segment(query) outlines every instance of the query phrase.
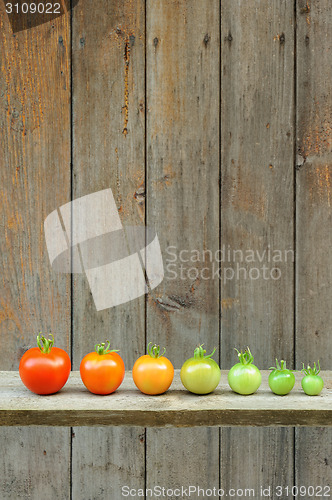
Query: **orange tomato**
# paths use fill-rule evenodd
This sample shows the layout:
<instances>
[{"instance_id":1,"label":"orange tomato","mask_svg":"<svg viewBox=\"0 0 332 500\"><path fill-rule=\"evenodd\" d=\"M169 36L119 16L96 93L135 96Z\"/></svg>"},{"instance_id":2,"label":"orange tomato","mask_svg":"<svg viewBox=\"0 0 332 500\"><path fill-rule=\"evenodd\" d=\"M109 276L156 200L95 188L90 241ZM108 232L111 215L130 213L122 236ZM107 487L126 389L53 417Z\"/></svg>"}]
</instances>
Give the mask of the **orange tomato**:
<instances>
[{"instance_id":1,"label":"orange tomato","mask_svg":"<svg viewBox=\"0 0 332 500\"><path fill-rule=\"evenodd\" d=\"M121 384L123 380L125 372L125 367L122 359L115 350L108 350L111 342L107 341L108 345L105 350L105 343L97 344L95 347L95 351L88 354L82 359L80 366L80 372L82 380L87 389L92 393L102 395L112 394Z\"/></svg>"},{"instance_id":2,"label":"orange tomato","mask_svg":"<svg viewBox=\"0 0 332 500\"><path fill-rule=\"evenodd\" d=\"M151 341L148 345L148 354L142 356L136 360L132 372L134 382L138 389L144 394L153 395L161 394L168 390L173 380L174 374L174 368L171 362L164 356L166 349L160 355L160 347L155 344L150 348Z\"/></svg>"}]
</instances>

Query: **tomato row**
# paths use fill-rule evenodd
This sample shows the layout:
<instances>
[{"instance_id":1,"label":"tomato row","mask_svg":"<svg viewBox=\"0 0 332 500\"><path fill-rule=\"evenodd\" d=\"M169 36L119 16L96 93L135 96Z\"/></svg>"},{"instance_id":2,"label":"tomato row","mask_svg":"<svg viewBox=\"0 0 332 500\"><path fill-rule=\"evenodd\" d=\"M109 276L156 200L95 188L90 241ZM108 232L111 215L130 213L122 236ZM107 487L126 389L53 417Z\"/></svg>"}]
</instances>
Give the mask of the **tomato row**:
<instances>
[{"instance_id":1,"label":"tomato row","mask_svg":"<svg viewBox=\"0 0 332 500\"><path fill-rule=\"evenodd\" d=\"M48 340L43 336L37 335L37 347L32 348L25 352L20 361L19 372L22 381L27 388L37 394L43 395L56 393L64 386L68 379L71 368L71 362L68 354L62 349L54 347L54 338L52 334ZM110 341L96 345L94 351L83 357L80 366L80 373L83 383L91 393L105 395L113 393L122 383L125 372L124 362L116 350L110 350ZM148 346L148 353L138 358L135 363L132 372L133 380L137 387L142 393L152 395L162 394L168 390L173 380L174 374L174 368L169 359L164 356L165 348L160 353L160 347L150 342ZM180 376L183 386L189 391L196 394L207 394L213 392L219 384L221 376L221 370L217 363L212 359L215 349L208 356L202 344L194 349L194 356L185 361L180 372ZM253 363L254 359L248 346L242 353L236 350L238 354L238 362L228 371L228 382L231 389L238 394L245 395L253 394L260 387L262 379L260 371ZM284 359L279 363L276 359L276 366L271 368L271 372L268 379L270 389L277 395L286 395L293 389L295 382L294 370L287 369ZM304 374L301 384L305 393L309 395L318 395L322 390L324 383L320 375L320 366L318 361L318 368L315 362L313 368L309 366L301 370Z\"/></svg>"}]
</instances>

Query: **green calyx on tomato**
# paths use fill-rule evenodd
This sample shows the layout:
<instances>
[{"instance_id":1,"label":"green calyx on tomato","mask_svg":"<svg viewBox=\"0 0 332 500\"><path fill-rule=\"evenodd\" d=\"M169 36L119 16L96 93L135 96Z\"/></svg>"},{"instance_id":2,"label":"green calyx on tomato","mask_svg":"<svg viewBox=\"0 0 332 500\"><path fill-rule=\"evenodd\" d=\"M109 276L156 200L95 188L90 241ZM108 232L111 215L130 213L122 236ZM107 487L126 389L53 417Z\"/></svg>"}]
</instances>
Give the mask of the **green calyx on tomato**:
<instances>
[{"instance_id":1,"label":"green calyx on tomato","mask_svg":"<svg viewBox=\"0 0 332 500\"><path fill-rule=\"evenodd\" d=\"M205 355L206 351L203 347L204 344L200 345L194 350L194 359L204 359L211 358L215 352L216 350L216 348L215 347L210 355Z\"/></svg>"},{"instance_id":2,"label":"green calyx on tomato","mask_svg":"<svg viewBox=\"0 0 332 500\"><path fill-rule=\"evenodd\" d=\"M163 356L166 352L166 348L164 346L162 354L161 352L160 354L160 346L155 344L154 343L151 348L150 345L153 343L151 342L148 343L147 350L148 354L151 358L155 358L156 359Z\"/></svg>"},{"instance_id":3,"label":"green calyx on tomato","mask_svg":"<svg viewBox=\"0 0 332 500\"><path fill-rule=\"evenodd\" d=\"M271 367L269 368L270 370L283 371L283 370L292 372L297 370L287 369L286 366L286 362L285 360L281 360L279 365L278 359L276 359L276 367Z\"/></svg>"},{"instance_id":4,"label":"green calyx on tomato","mask_svg":"<svg viewBox=\"0 0 332 500\"><path fill-rule=\"evenodd\" d=\"M318 369L315 362L312 369L308 364L307 368L304 368L304 363L302 370L301 370L305 375L301 382L302 387L304 391L307 395L314 396L319 395L324 386L324 380L319 376L320 370L320 365L318 360Z\"/></svg>"},{"instance_id":5,"label":"green calyx on tomato","mask_svg":"<svg viewBox=\"0 0 332 500\"><path fill-rule=\"evenodd\" d=\"M247 347L244 352L239 352L238 349L235 348L236 352L237 350L239 361L239 363L245 365L249 365L253 363L254 359L253 355L252 355L250 350L249 347Z\"/></svg>"},{"instance_id":6,"label":"green calyx on tomato","mask_svg":"<svg viewBox=\"0 0 332 500\"><path fill-rule=\"evenodd\" d=\"M315 376L319 374L321 370L320 368L319 359L318 362L318 369L315 362L313 368L311 368L309 364L306 369L305 367L304 369L304 363L302 363L303 367L301 371L301 372L305 374L306 376L311 375Z\"/></svg>"},{"instance_id":7,"label":"green calyx on tomato","mask_svg":"<svg viewBox=\"0 0 332 500\"><path fill-rule=\"evenodd\" d=\"M80 364L80 372L82 381L88 390L92 393L102 395L107 395L113 393L122 383L125 373L125 368L123 360L116 351L118 350L109 350L110 342L108 341L95 345L95 350L85 355Z\"/></svg>"},{"instance_id":8,"label":"green calyx on tomato","mask_svg":"<svg viewBox=\"0 0 332 500\"><path fill-rule=\"evenodd\" d=\"M54 338L52 334L48 340L40 333L37 337L37 343L38 347L34 347L27 350L23 355L20 361L19 368L19 374L24 385L31 391L40 395L47 395L56 393L64 386L68 379L71 368L71 362L68 353L62 349L54 346Z\"/></svg>"},{"instance_id":9,"label":"green calyx on tomato","mask_svg":"<svg viewBox=\"0 0 332 500\"><path fill-rule=\"evenodd\" d=\"M273 370L270 374L268 380L270 389L277 395L283 396L289 393L293 389L295 382L295 376L293 372L295 370L287 369L286 366L286 361L281 360L280 365L276 358L276 367L271 367L268 369Z\"/></svg>"},{"instance_id":10,"label":"green calyx on tomato","mask_svg":"<svg viewBox=\"0 0 332 500\"><path fill-rule=\"evenodd\" d=\"M238 354L239 362L233 366L230 370L228 374L228 382L232 390L237 393L242 395L246 395L253 394L259 388L262 379L261 374L258 368L253 364L254 358L250 351L248 346L244 352L240 352L235 348Z\"/></svg>"},{"instance_id":11,"label":"green calyx on tomato","mask_svg":"<svg viewBox=\"0 0 332 500\"><path fill-rule=\"evenodd\" d=\"M148 345L147 350L148 354L143 355L138 358L133 366L132 375L135 384L142 393L150 395L157 395L166 392L172 383L174 375L174 368L169 359L164 356L166 349L163 349L162 353L160 353L160 347L154 343L151 348L152 341Z\"/></svg>"},{"instance_id":12,"label":"green calyx on tomato","mask_svg":"<svg viewBox=\"0 0 332 500\"><path fill-rule=\"evenodd\" d=\"M51 351L51 349L54 344L54 337L51 333L50 335L51 339L47 339L43 336L40 335L42 335L41 332L40 333L37 337L37 344L39 348L42 353L47 354Z\"/></svg>"},{"instance_id":13,"label":"green calyx on tomato","mask_svg":"<svg viewBox=\"0 0 332 500\"><path fill-rule=\"evenodd\" d=\"M187 390L195 394L207 394L212 392L218 386L221 376L221 372L217 363L210 357L215 353L216 347L211 354L205 355L207 350L203 349L203 344L197 347L194 351L194 356L185 361L180 372L180 376L182 383Z\"/></svg>"},{"instance_id":14,"label":"green calyx on tomato","mask_svg":"<svg viewBox=\"0 0 332 500\"><path fill-rule=\"evenodd\" d=\"M98 344L95 345L95 352L96 350L97 354L102 355L108 354L114 352L119 352L119 350L109 350L110 345L110 341L108 340L107 339L105 344L105 342ZM106 344L107 342L107 346L105 349Z\"/></svg>"}]
</instances>

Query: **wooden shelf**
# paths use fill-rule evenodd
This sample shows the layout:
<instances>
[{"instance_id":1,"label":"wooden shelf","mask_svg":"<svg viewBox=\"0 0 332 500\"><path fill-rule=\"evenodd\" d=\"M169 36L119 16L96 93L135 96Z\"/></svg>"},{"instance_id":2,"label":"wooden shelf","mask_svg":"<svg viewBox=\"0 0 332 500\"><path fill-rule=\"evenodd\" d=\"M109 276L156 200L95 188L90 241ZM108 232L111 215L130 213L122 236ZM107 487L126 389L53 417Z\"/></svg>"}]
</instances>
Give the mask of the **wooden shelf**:
<instances>
[{"instance_id":1,"label":"wooden shelf","mask_svg":"<svg viewBox=\"0 0 332 500\"><path fill-rule=\"evenodd\" d=\"M267 380L269 371L262 371L263 382L256 394L249 396L241 396L232 392L227 383L227 371L223 371L220 384L214 393L204 396L194 395L184 390L179 377L179 370L176 371L173 383L169 392L159 396L149 396L141 394L136 388L132 380L131 373L127 372L123 384L114 394L106 396L97 396L88 392L81 381L79 372L72 372L66 385L59 393L49 396L38 396L27 390L22 383L17 372L0 372L0 426L27 426L31 425L52 426L132 426L155 427L235 426L332 426L332 372L321 372L326 385L319 397L309 397L303 393L300 383L301 375L297 375L296 385L289 395L282 397L274 395L268 388Z\"/></svg>"}]
</instances>

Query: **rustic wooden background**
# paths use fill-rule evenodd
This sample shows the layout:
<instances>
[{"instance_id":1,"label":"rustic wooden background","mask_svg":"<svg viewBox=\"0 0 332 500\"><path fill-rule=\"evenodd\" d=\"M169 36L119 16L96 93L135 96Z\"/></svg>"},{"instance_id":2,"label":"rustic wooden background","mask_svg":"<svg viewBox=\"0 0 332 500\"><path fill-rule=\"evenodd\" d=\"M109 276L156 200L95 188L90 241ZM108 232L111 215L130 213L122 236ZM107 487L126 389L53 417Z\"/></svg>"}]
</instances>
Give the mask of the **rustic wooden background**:
<instances>
[{"instance_id":1,"label":"rustic wooden background","mask_svg":"<svg viewBox=\"0 0 332 500\"><path fill-rule=\"evenodd\" d=\"M1 223L0 370L16 370L23 351L35 342L36 331L55 332L57 345L70 350L76 371L82 357L98 341L111 337L113 345L120 349L129 370L150 339L168 347L168 355L179 368L198 342L219 346L220 364L227 369L236 361L233 348L250 345L260 368L270 367L276 355L295 367L320 359L323 369L331 369L332 285L332 208L331 177L332 161L332 6L328 0L96 0L81 0L71 13L31 30L13 34L1 2L0 13L0 105L1 167L0 171ZM119 499L122 484L136 488L198 484L203 487L246 488L262 485L321 485L331 482L331 429L245 428L142 429L137 428L2 428L0 432L0 499ZM296 259L279 265L283 276L278 280L229 280L225 285L218 280L165 280L152 295L97 314L84 276L58 275L50 268L42 227L46 215L71 199L111 186L124 224L150 225L157 230L163 251L171 244L179 249L216 250L224 244L234 249L294 249Z\"/></svg>"}]
</instances>

